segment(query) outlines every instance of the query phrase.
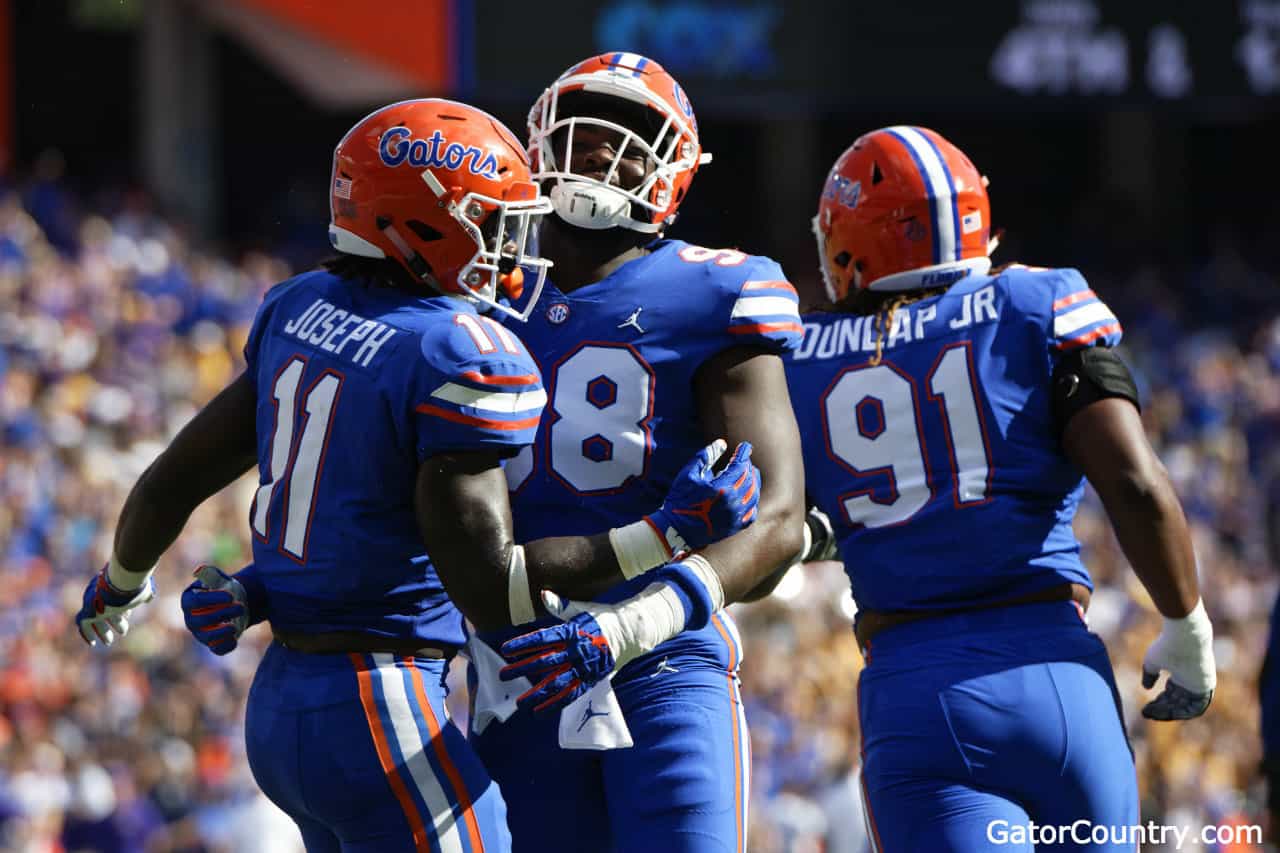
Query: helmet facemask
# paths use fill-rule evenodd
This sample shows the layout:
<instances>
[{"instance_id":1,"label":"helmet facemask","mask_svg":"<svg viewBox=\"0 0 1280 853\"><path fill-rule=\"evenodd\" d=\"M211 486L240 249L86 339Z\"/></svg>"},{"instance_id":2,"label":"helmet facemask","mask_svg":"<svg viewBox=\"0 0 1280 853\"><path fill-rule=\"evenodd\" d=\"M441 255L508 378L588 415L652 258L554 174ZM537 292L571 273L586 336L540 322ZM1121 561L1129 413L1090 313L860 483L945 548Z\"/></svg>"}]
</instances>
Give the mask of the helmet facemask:
<instances>
[{"instance_id":1,"label":"helmet facemask","mask_svg":"<svg viewBox=\"0 0 1280 853\"><path fill-rule=\"evenodd\" d=\"M456 191L447 191L429 170L424 170L421 176L437 197L446 200L445 209L475 244L476 252L458 271L457 284L465 297L488 308L500 311L525 322L538 299L551 262L537 256L537 232L541 217L553 211L550 200L538 194L536 186L530 184L514 185L512 194L521 198L500 199L472 191L455 198ZM499 290L514 301L523 295L526 271L534 272L533 292L528 300L524 311L517 311L499 301ZM409 249L392 229L387 235L398 248Z\"/></svg>"},{"instance_id":2,"label":"helmet facemask","mask_svg":"<svg viewBox=\"0 0 1280 853\"><path fill-rule=\"evenodd\" d=\"M589 94L607 96L618 108L638 110L655 121L638 121L635 128L596 115L568 114L562 101L562 90L572 77L553 85L536 103L530 115L530 153L536 164L535 176L560 217L572 225L593 230L621 227L644 233L658 233L674 218L657 219L672 205L677 179L711 157L698 154L694 133L682 118L643 86L593 81L564 95L576 98ZM575 173L572 162L573 143L577 130L588 126L620 136L613 159L602 179ZM624 154L639 151L647 164L645 177L637 186L627 189L613 182Z\"/></svg>"}]
</instances>

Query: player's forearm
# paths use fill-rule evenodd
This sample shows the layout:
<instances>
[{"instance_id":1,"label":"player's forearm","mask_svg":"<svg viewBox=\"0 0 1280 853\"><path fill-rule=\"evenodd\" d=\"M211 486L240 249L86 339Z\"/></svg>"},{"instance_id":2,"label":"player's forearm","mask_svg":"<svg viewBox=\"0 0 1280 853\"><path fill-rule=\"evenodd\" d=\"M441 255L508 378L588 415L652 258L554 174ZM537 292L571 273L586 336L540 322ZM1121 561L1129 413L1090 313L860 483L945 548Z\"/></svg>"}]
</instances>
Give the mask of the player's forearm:
<instances>
[{"instance_id":1,"label":"player's forearm","mask_svg":"<svg viewBox=\"0 0 1280 853\"><path fill-rule=\"evenodd\" d=\"M117 523L114 540L114 557L127 573L123 576L132 580L134 575L143 575L151 570L180 534L195 506L167 495L155 484L154 463L140 478L129 494ZM134 588L121 578L121 573L115 572L111 578L114 584L124 584L123 588ZM145 583L145 576L137 584Z\"/></svg>"},{"instance_id":2,"label":"player's forearm","mask_svg":"<svg viewBox=\"0 0 1280 853\"><path fill-rule=\"evenodd\" d=\"M624 580L617 556L607 532L590 536L547 537L525 544L525 557L530 586L534 590L549 589L564 597L579 599L590 599Z\"/></svg>"},{"instance_id":3,"label":"player's forearm","mask_svg":"<svg viewBox=\"0 0 1280 853\"><path fill-rule=\"evenodd\" d=\"M1194 555L1186 520L1166 471L1146 439L1137 408L1128 400L1114 397L1093 402L1070 417L1065 426L1062 441L1063 451L1082 471L1101 498L1122 549L1163 616L1179 619L1193 610L1199 598Z\"/></svg>"},{"instance_id":4,"label":"player's forearm","mask_svg":"<svg viewBox=\"0 0 1280 853\"><path fill-rule=\"evenodd\" d=\"M422 461L415 490L415 513L424 544L439 577L452 602L480 631L496 630L511 624L509 589L516 556L520 556L514 543L506 483L497 453L476 451L441 454ZM522 559L517 565L523 570Z\"/></svg>"},{"instance_id":5,"label":"player's forearm","mask_svg":"<svg viewBox=\"0 0 1280 853\"><path fill-rule=\"evenodd\" d=\"M803 546L804 505L797 495L793 501L789 495L770 498L769 488L765 485L760 506L759 517L751 527L727 539L709 545L700 552L714 568L724 590L725 602L754 600L769 591L759 592L767 581L794 561Z\"/></svg>"},{"instance_id":6,"label":"player's forearm","mask_svg":"<svg viewBox=\"0 0 1280 853\"><path fill-rule=\"evenodd\" d=\"M1156 462L1146 470L1119 473L1097 488L1122 549L1161 614L1172 619L1186 616L1195 606L1200 597L1193 549L1186 519L1172 486L1162 466Z\"/></svg>"},{"instance_id":7,"label":"player's forearm","mask_svg":"<svg viewBox=\"0 0 1280 853\"><path fill-rule=\"evenodd\" d=\"M255 418L256 394L251 376L244 373L224 389L186 425L134 485L118 520L114 542L114 554L108 578L122 590L140 588L166 549L173 543L198 505L248 471L255 464L256 448Z\"/></svg>"}]
</instances>

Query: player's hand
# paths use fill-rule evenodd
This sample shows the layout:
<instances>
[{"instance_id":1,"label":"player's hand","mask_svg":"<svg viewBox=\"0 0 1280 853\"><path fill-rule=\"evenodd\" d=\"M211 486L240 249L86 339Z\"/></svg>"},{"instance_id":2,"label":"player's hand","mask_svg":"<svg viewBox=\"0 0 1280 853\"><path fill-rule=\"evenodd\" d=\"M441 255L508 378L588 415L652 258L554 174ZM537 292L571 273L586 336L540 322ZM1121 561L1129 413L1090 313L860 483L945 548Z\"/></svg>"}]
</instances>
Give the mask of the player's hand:
<instances>
[{"instance_id":1,"label":"player's hand","mask_svg":"<svg viewBox=\"0 0 1280 853\"><path fill-rule=\"evenodd\" d=\"M1144 656L1142 683L1147 690L1155 685L1162 671L1168 671L1169 677L1161 694L1143 708L1143 717L1163 721L1192 719L1204 713L1211 702L1216 684L1216 667L1214 658L1212 628L1201 601L1188 616L1180 619L1165 619L1163 630Z\"/></svg>"},{"instance_id":2,"label":"player's hand","mask_svg":"<svg viewBox=\"0 0 1280 853\"><path fill-rule=\"evenodd\" d=\"M194 638L218 655L223 655L236 648L240 636L248 626L250 619L246 591L241 583L214 566L206 564L198 567L194 574L196 579L182 592L181 605L186 625Z\"/></svg>"},{"instance_id":3,"label":"player's hand","mask_svg":"<svg viewBox=\"0 0 1280 853\"><path fill-rule=\"evenodd\" d=\"M750 459L752 447L748 441L738 445L725 468L718 473L712 470L728 446L723 439L718 439L696 454L677 475L660 509L648 518L666 540L673 554L697 549L738 532L754 522L760 492L760 473Z\"/></svg>"},{"instance_id":4,"label":"player's hand","mask_svg":"<svg viewBox=\"0 0 1280 853\"><path fill-rule=\"evenodd\" d=\"M535 712L559 709L569 704L611 673L618 665L614 650L619 644L613 629L617 619L612 605L561 599L549 591L544 591L542 597L547 611L564 622L515 637L502 645L501 654L510 662L500 670L501 680L527 677L534 686L516 699L521 708L532 707Z\"/></svg>"},{"instance_id":5,"label":"player's hand","mask_svg":"<svg viewBox=\"0 0 1280 853\"><path fill-rule=\"evenodd\" d=\"M81 608L74 619L81 638L91 646L101 643L106 646L111 645L117 638L125 636L129 629L128 613L153 599L155 595L155 583L149 578L141 589L130 591L121 591L112 586L107 577L106 565L89 583L84 594Z\"/></svg>"}]
</instances>

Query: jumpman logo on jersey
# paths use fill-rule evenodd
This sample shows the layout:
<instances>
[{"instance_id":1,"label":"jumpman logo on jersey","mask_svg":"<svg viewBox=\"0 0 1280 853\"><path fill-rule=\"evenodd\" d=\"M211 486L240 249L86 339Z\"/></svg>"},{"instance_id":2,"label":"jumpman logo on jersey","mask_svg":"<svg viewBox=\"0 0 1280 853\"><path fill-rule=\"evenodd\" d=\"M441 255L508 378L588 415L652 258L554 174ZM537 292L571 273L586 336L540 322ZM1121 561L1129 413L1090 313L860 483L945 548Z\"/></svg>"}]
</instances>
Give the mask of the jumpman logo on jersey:
<instances>
[{"instance_id":1,"label":"jumpman logo on jersey","mask_svg":"<svg viewBox=\"0 0 1280 853\"><path fill-rule=\"evenodd\" d=\"M592 702L588 701L588 705L584 711L579 725L576 730L580 732L590 719L594 717L608 716L609 711L599 712L594 711L592 707Z\"/></svg>"},{"instance_id":2,"label":"jumpman logo on jersey","mask_svg":"<svg viewBox=\"0 0 1280 853\"><path fill-rule=\"evenodd\" d=\"M622 323L618 324L617 329L625 328L629 326L634 327L640 334L646 331L639 325L638 318L644 307L637 307L628 318Z\"/></svg>"},{"instance_id":3,"label":"jumpman logo on jersey","mask_svg":"<svg viewBox=\"0 0 1280 853\"><path fill-rule=\"evenodd\" d=\"M664 657L659 663L655 669L650 675L651 678L662 674L671 673L679 673L679 669L669 664L669 659Z\"/></svg>"}]
</instances>

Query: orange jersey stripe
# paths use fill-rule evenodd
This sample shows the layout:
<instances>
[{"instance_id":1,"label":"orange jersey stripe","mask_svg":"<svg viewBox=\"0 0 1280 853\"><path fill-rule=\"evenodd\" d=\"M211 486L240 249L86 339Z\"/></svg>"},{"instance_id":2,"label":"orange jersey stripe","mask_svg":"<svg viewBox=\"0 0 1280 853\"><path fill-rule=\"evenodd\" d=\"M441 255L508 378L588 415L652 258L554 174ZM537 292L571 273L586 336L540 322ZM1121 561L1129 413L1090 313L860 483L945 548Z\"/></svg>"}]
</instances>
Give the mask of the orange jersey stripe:
<instances>
[{"instance_id":1,"label":"orange jersey stripe","mask_svg":"<svg viewBox=\"0 0 1280 853\"><path fill-rule=\"evenodd\" d=\"M1052 310L1056 312L1063 308L1091 298L1095 298L1096 294L1090 289L1079 291L1057 300L1052 305Z\"/></svg>"},{"instance_id":2,"label":"orange jersey stripe","mask_svg":"<svg viewBox=\"0 0 1280 853\"><path fill-rule=\"evenodd\" d=\"M356 670L360 697L380 763L390 785L406 816L414 839L415 849L419 853L430 853L431 848L422 818L395 765L376 704L369 671L361 655L352 653L350 657Z\"/></svg>"},{"instance_id":3,"label":"orange jersey stripe","mask_svg":"<svg viewBox=\"0 0 1280 853\"><path fill-rule=\"evenodd\" d=\"M498 430L514 431L538 426L540 415L516 421L502 421L468 415L460 412L456 412L424 403L415 407L416 412L440 417L448 421Z\"/></svg>"},{"instance_id":4,"label":"orange jersey stripe","mask_svg":"<svg viewBox=\"0 0 1280 853\"><path fill-rule=\"evenodd\" d=\"M459 772L447 753L441 732L441 728L426 695L420 672L413 664L411 657L405 657L404 661L411 674L415 694L420 710L427 723L433 749L453 788L459 805L463 813L472 853L485 853L482 837L470 797Z\"/></svg>"},{"instance_id":5,"label":"orange jersey stripe","mask_svg":"<svg viewBox=\"0 0 1280 853\"><path fill-rule=\"evenodd\" d=\"M792 321L782 321L784 322L764 323L729 327L728 331L732 334L739 334L764 333L779 331L788 331L800 333L804 330L800 324Z\"/></svg>"},{"instance_id":6,"label":"orange jersey stripe","mask_svg":"<svg viewBox=\"0 0 1280 853\"><path fill-rule=\"evenodd\" d=\"M510 376L500 375L488 376L476 371L467 371L461 374L461 378L480 384L498 386L517 386L538 384L538 377L534 374L529 374Z\"/></svg>"},{"instance_id":7,"label":"orange jersey stripe","mask_svg":"<svg viewBox=\"0 0 1280 853\"><path fill-rule=\"evenodd\" d=\"M723 623L720 614L713 614L711 621L722 638L725 642L730 654L729 669L734 671L738 664L736 645Z\"/></svg>"},{"instance_id":8,"label":"orange jersey stripe","mask_svg":"<svg viewBox=\"0 0 1280 853\"><path fill-rule=\"evenodd\" d=\"M788 291L793 294L796 294L795 288L787 281L777 280L779 281L749 281L744 284L742 291L773 289L779 289Z\"/></svg>"},{"instance_id":9,"label":"orange jersey stripe","mask_svg":"<svg viewBox=\"0 0 1280 853\"><path fill-rule=\"evenodd\" d=\"M744 822L742 788L743 771L742 762L742 748L740 732L737 716L736 700L734 688L734 676L731 672L727 677L728 688L730 695L730 706L732 718L734 769L735 818L737 841L736 849L741 853L745 853ZM723 632L717 620L717 628Z\"/></svg>"},{"instance_id":10,"label":"orange jersey stripe","mask_svg":"<svg viewBox=\"0 0 1280 853\"><path fill-rule=\"evenodd\" d=\"M1069 339L1062 342L1058 345L1058 349L1063 350L1070 350L1084 346L1099 338L1113 333L1117 333L1121 331L1121 325L1117 322L1099 328L1089 333L1076 338Z\"/></svg>"}]
</instances>

